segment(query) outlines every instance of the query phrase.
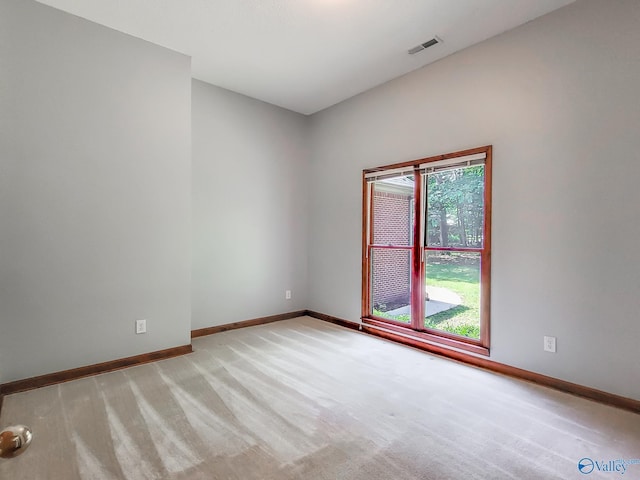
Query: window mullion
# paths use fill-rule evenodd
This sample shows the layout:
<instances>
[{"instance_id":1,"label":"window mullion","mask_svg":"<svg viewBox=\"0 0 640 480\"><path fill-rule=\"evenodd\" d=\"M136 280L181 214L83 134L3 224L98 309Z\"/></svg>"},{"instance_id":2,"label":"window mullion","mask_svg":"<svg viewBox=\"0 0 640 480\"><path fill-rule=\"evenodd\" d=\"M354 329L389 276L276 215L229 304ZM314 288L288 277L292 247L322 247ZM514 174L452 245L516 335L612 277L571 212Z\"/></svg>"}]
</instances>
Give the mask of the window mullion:
<instances>
[{"instance_id":1,"label":"window mullion","mask_svg":"<svg viewBox=\"0 0 640 480\"><path fill-rule=\"evenodd\" d=\"M425 294L423 274L422 249L422 229L424 212L423 211L423 175L416 170L414 177L414 218L411 280L412 284L411 297L411 320L412 328L416 329L420 329L424 322Z\"/></svg>"}]
</instances>

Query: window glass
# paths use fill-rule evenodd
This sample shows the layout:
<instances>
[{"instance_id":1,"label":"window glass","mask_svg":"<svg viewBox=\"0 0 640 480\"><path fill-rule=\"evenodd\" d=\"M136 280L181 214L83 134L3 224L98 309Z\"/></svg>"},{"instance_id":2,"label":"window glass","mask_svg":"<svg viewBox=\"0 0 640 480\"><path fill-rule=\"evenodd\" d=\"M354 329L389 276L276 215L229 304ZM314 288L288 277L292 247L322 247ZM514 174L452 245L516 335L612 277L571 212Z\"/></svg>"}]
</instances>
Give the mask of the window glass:
<instances>
[{"instance_id":1,"label":"window glass","mask_svg":"<svg viewBox=\"0 0 640 480\"><path fill-rule=\"evenodd\" d=\"M479 165L468 167L458 168L427 174L426 239L426 245L436 247L482 248L483 244L484 212L484 165Z\"/></svg>"}]
</instances>

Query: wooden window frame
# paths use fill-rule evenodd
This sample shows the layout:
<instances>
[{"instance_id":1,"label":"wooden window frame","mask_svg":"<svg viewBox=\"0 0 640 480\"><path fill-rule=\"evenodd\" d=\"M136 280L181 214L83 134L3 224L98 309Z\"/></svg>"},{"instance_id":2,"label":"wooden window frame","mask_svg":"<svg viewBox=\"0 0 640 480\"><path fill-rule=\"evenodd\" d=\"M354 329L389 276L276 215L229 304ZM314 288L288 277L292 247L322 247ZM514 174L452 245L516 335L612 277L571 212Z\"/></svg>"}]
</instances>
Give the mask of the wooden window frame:
<instances>
[{"instance_id":1,"label":"wooden window frame","mask_svg":"<svg viewBox=\"0 0 640 480\"><path fill-rule=\"evenodd\" d=\"M417 341L442 347L466 351L486 356L490 356L490 310L491 270L492 158L492 145L481 147L363 170L362 180L363 184L362 247L362 287L361 318L364 323L373 327L398 333L407 338L407 344ZM426 204L423 200L423 182L421 168L426 164L470 156L484 153L484 209L483 246L479 248L429 247L423 242L426 226L422 227L425 217ZM480 253L480 281L481 285L480 300L480 339L475 339L431 329L415 329L417 322L424 322L424 307L423 296L425 273L424 256L427 251L468 251ZM368 176L375 173L383 175L385 171L398 170L413 170L415 180L413 209L415 217L413 228L413 243L408 246L386 246L373 244L373 205L372 182L368 181ZM411 310L412 326L403 323L372 315L371 300L371 265L370 258L372 250L382 248L407 250L411 252Z\"/></svg>"}]
</instances>

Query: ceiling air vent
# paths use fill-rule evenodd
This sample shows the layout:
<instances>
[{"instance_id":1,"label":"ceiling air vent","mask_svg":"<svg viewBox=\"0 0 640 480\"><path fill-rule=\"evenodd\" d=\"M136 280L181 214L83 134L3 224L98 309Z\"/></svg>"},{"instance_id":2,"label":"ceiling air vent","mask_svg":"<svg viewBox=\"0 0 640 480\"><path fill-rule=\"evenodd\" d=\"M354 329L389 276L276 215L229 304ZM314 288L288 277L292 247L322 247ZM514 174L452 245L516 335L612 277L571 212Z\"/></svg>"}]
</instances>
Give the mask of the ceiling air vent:
<instances>
[{"instance_id":1,"label":"ceiling air vent","mask_svg":"<svg viewBox=\"0 0 640 480\"><path fill-rule=\"evenodd\" d=\"M433 38L408 50L408 53L412 55L417 54L417 53L435 45L442 42L443 41L437 36Z\"/></svg>"}]
</instances>

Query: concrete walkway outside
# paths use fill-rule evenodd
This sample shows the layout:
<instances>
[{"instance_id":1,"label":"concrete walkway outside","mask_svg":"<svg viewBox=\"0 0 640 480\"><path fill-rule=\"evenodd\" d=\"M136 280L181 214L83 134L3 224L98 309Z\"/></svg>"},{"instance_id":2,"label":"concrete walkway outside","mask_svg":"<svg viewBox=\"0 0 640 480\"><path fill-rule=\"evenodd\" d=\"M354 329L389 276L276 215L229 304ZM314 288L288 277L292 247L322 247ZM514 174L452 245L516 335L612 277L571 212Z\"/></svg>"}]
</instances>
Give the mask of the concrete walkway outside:
<instances>
[{"instance_id":1,"label":"concrete walkway outside","mask_svg":"<svg viewBox=\"0 0 640 480\"><path fill-rule=\"evenodd\" d=\"M429 300L425 302L425 316L428 317L455 307L462 304L462 300L458 294L448 289L440 287L435 287L427 286L426 288ZM409 305L385 312L390 315L405 315L410 314L410 306Z\"/></svg>"}]
</instances>

